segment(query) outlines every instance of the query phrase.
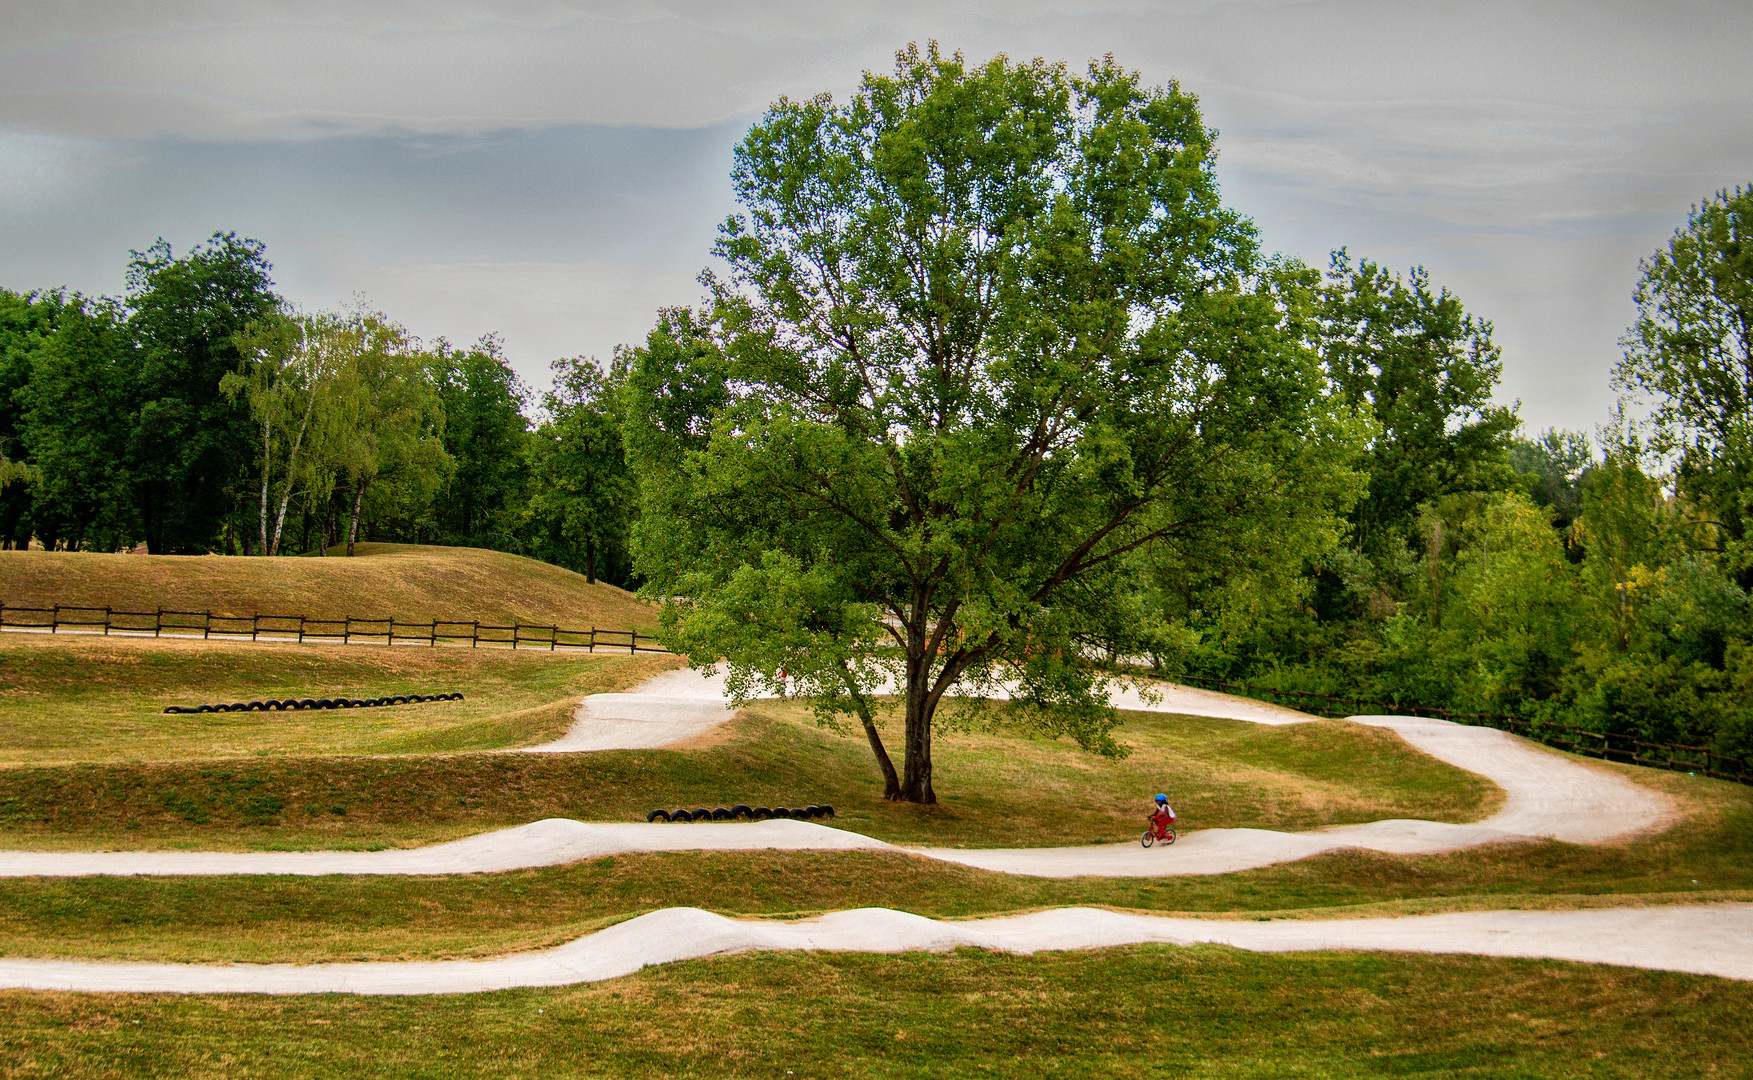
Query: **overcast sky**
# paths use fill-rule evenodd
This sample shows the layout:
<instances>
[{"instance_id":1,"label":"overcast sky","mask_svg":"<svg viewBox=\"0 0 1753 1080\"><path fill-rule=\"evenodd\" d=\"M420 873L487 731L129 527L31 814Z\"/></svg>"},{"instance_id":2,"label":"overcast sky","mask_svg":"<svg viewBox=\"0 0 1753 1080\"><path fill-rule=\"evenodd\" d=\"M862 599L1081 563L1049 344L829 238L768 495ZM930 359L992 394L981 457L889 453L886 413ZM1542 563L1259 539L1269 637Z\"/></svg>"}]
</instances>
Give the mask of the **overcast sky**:
<instances>
[{"instance_id":1,"label":"overcast sky","mask_svg":"<svg viewBox=\"0 0 1753 1080\"><path fill-rule=\"evenodd\" d=\"M1753 79L1746 75L1753 3L1431 2L1376 0L1109 2L670 3L551 0L5 1L0 6L0 286L119 294L128 251L164 236L180 253L217 229L265 241L283 294L308 307L332 306L360 293L421 336L463 342L497 331L524 378L539 389L557 355L609 355L615 343L641 339L659 305L693 302L717 222L733 209L727 187L731 148L777 95L848 94L864 69L889 67L897 47L931 38L974 59L1042 56L1077 66L1110 51L1120 63L1198 94L1220 141L1219 177L1228 201L1258 222L1265 245L1321 265L1336 246L1402 269L1419 263L1495 326L1506 358L1502 400L1520 399L1527 426L1593 429L1614 402L1608 383L1640 259L1665 242L1698 199L1753 179Z\"/></svg>"}]
</instances>

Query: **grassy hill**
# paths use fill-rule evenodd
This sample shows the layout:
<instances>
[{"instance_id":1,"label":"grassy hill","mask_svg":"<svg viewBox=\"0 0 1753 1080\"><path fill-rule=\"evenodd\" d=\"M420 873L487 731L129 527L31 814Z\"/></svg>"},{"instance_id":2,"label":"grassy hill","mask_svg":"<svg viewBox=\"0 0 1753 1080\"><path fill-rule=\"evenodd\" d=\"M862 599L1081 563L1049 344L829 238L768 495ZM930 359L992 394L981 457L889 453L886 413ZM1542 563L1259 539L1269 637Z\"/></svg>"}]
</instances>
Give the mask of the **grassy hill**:
<instances>
[{"instance_id":1,"label":"grassy hill","mask_svg":"<svg viewBox=\"0 0 1753 1080\"><path fill-rule=\"evenodd\" d=\"M655 611L624 590L604 584L590 584L573 571L515 555L482 549L363 543L354 557L303 557L171 556L0 550L0 602L18 606L81 605L150 611L159 607L234 615L301 614L315 618L390 617L415 621L429 618L555 624L571 628L644 629L655 626Z\"/></svg>"}]
</instances>

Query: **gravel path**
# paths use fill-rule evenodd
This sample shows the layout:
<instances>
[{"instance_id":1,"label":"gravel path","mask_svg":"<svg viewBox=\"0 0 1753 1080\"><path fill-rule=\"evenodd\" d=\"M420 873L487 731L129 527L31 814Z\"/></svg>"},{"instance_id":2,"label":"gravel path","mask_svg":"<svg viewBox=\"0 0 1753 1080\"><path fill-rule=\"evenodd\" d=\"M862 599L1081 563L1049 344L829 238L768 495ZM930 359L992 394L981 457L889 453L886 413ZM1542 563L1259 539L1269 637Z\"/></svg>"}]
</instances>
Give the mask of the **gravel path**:
<instances>
[{"instance_id":1,"label":"gravel path","mask_svg":"<svg viewBox=\"0 0 1753 1080\"><path fill-rule=\"evenodd\" d=\"M237 993L295 994L335 992L374 995L465 993L529 986L560 986L620 977L654 964L748 950L892 952L978 947L1015 953L1107 947L1152 942L1182 945L1214 943L1255 951L1384 950L1555 959L1753 979L1753 904L1726 904L1635 909L1475 912L1401 918L1270 922L1181 919L1078 908L968 921L942 922L885 908L852 909L798 922L738 921L689 907L655 911L556 948L483 961L365 962L306 965L208 965L0 959L0 987L105 992Z\"/></svg>"},{"instance_id":2,"label":"gravel path","mask_svg":"<svg viewBox=\"0 0 1753 1080\"><path fill-rule=\"evenodd\" d=\"M1392 728L1411 744L1438 759L1485 776L1508 795L1501 811L1479 824L1392 820L1293 833L1254 829L1209 829L1184 833L1177 845L1144 850L1136 842L1067 848L906 848L926 857L1019 875L1058 878L1083 876L1138 877L1220 874L1290 861L1341 848L1361 848L1399 854L1434 853L1495 842L1549 837L1576 843L1605 843L1657 827L1672 816L1671 800L1609 771L1583 764L1497 730L1419 718L1359 717L1356 722ZM506 871L628 851L763 849L874 849L892 845L855 833L799 821L697 824L591 823L550 819L443 844L378 852L0 852L0 876L255 874L435 874ZM552 752L663 745L704 733L731 716L722 696L722 678L681 670L663 673L628 694L593 695L581 707L581 717L563 739L534 750ZM1233 718L1275 724L1308 721L1302 714L1207 692L1168 687L1160 700L1146 704L1130 689L1115 695L1117 706L1171 712L1229 709Z\"/></svg>"}]
</instances>

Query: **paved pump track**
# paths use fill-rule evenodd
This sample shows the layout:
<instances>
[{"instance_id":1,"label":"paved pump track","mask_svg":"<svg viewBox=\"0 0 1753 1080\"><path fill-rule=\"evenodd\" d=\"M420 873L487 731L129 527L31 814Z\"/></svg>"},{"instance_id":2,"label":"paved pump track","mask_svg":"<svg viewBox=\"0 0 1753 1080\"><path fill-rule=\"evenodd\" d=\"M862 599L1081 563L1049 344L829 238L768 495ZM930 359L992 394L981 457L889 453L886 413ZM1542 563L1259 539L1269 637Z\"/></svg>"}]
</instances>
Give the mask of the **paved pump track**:
<instances>
[{"instance_id":1,"label":"paved pump track","mask_svg":"<svg viewBox=\"0 0 1753 1080\"><path fill-rule=\"evenodd\" d=\"M945 923L886 909L860 909L800 922L740 921L685 907L652 912L558 948L483 961L383 962L307 965L196 965L0 959L0 986L99 991L415 994L472 992L517 986L558 985L616 977L656 963L744 950L824 949L887 952L969 945L1021 952L1158 942L1224 944L1251 950L1374 949L1553 958L1753 979L1753 904L1714 904L1632 909L1477 912L1418 917L1266 922L1170 918L1081 909ZM425 848L371 852L0 852L0 875L398 874L419 875L506 871L628 851L886 849L1018 875L1140 877L1227 873L1351 847L1395 853L1433 853L1496 842L1549 838L1588 844L1611 842L1659 827L1674 816L1671 800L1622 777L1497 731L1420 718L1358 717L1353 721L1392 729L1415 748L1498 783L1507 796L1498 814L1472 825L1398 819L1297 833L1249 829L1188 831L1174 847L1144 850L1135 843L1048 849L900 848L859 834L801 821L696 824L592 823L552 819ZM587 698L566 737L529 753L669 745L705 734L730 716L718 680L683 671L665 673L630 693ZM1227 717L1269 724L1308 722L1303 714L1209 692L1167 688L1159 700L1144 702L1130 689L1114 696L1121 708Z\"/></svg>"},{"instance_id":2,"label":"paved pump track","mask_svg":"<svg viewBox=\"0 0 1753 1080\"><path fill-rule=\"evenodd\" d=\"M750 950L892 952L978 947L1020 953L1153 943L1226 945L1259 952L1359 949L1558 959L1753 979L1753 904L1572 911L1498 911L1395 918L1271 922L1184 919L1078 908L966 921L938 921L885 908L853 909L797 922L736 921L691 907L653 911L557 948L477 961L206 965L0 959L0 987L115 992L414 995L481 992L519 987L567 985L620 977L654 964Z\"/></svg>"}]
</instances>

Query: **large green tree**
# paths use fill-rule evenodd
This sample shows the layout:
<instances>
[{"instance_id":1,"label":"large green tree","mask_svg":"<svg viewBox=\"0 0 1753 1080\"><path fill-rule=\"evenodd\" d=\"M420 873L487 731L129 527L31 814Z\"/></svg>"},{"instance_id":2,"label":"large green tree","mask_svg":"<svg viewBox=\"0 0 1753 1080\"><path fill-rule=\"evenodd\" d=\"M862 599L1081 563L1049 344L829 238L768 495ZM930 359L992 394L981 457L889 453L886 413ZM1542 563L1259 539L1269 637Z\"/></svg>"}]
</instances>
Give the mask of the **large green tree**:
<instances>
[{"instance_id":1,"label":"large green tree","mask_svg":"<svg viewBox=\"0 0 1753 1080\"><path fill-rule=\"evenodd\" d=\"M162 238L145 252L133 252L127 275L129 327L136 344L128 450L137 507L148 548L155 553L207 551L216 543L223 521L254 486L256 437L248 405L228 398L219 387L224 376L244 366L236 337L250 324L271 315L278 305L263 244L229 233L218 233L180 259Z\"/></svg>"},{"instance_id":2,"label":"large green tree","mask_svg":"<svg viewBox=\"0 0 1753 1080\"><path fill-rule=\"evenodd\" d=\"M1251 225L1219 201L1212 137L1192 96L1102 61L1079 78L1048 62L967 64L933 49L902 52L892 74L868 74L849 102L779 100L737 148L732 182L744 212L724 224L717 252L730 266L705 317L670 311L633 359L628 440L646 488L635 553L673 641L698 664L728 658L737 691L784 675L831 714L859 717L892 798L932 803L932 724L955 687L1008 685L1017 715L1096 750L1118 752L1100 673L1085 661L1097 643L1136 655L1160 628L1136 600L1150 569L1165 563L1279 558L1306 536L1330 537L1356 489L1346 463L1362 426L1329 398L1317 355L1305 345L1313 275L1262 262ZM903 763L897 772L873 718L873 695L892 688L903 700Z\"/></svg>"},{"instance_id":3,"label":"large green tree","mask_svg":"<svg viewBox=\"0 0 1753 1080\"><path fill-rule=\"evenodd\" d=\"M1490 402L1501 374L1501 354L1492 341L1492 324L1467 312L1459 299L1445 288L1434 288L1422 266L1403 277L1367 259L1354 263L1343 249L1333 255L1321 308L1322 350L1331 375L1348 400L1374 417L1380 427L1362 464L1370 478L1368 494L1353 511L1354 542L1366 553L1382 557L1392 545L1405 545L1422 503L1459 492L1503 490L1515 487L1507 450L1519 422L1514 408Z\"/></svg>"},{"instance_id":4,"label":"large green tree","mask_svg":"<svg viewBox=\"0 0 1753 1080\"><path fill-rule=\"evenodd\" d=\"M440 343L434 370L445 416L444 449L456 461L438 510L438 526L451 542L489 546L501 541L511 528L514 507L525 491L527 462L525 447L529 425L522 411L530 394L504 356L498 339L489 334L465 352Z\"/></svg>"},{"instance_id":5,"label":"large green tree","mask_svg":"<svg viewBox=\"0 0 1753 1080\"><path fill-rule=\"evenodd\" d=\"M67 300L61 292L19 293L0 288L0 461L7 462L5 483L0 483L0 545L26 547L33 530L30 513L35 489L30 481L41 477L29 464L24 437L24 404L20 395L30 381L35 350L54 332Z\"/></svg>"},{"instance_id":6,"label":"large green tree","mask_svg":"<svg viewBox=\"0 0 1753 1080\"><path fill-rule=\"evenodd\" d=\"M1724 191L1696 206L1666 247L1640 262L1641 276L1634 295L1639 317L1622 340L1625 355L1615 369L1615 386L1649 408L1653 451L1676 459L1680 486L1715 530L1714 545L1727 552L1743 586L1753 586L1753 551L1748 548L1748 527L1753 514L1753 188Z\"/></svg>"},{"instance_id":7,"label":"large green tree","mask_svg":"<svg viewBox=\"0 0 1753 1080\"><path fill-rule=\"evenodd\" d=\"M628 533L636 504L635 487L623 447L621 389L625 379L625 360L621 358L606 372L592 359L581 357L554 361L555 388L544 395L545 420L530 439L530 489L524 506L525 530L535 542L532 554L582 571L591 584L604 574L619 584L625 582L628 568Z\"/></svg>"},{"instance_id":8,"label":"large green tree","mask_svg":"<svg viewBox=\"0 0 1753 1080\"><path fill-rule=\"evenodd\" d=\"M122 313L114 302L73 297L60 310L55 331L43 339L31 353L30 380L13 395L22 410L21 430L29 461L38 472L33 485L32 528L42 545L52 548L62 541L70 550L83 545L109 551L134 542L138 532L128 495L127 428L117 420L128 413L132 352Z\"/></svg>"}]
</instances>

